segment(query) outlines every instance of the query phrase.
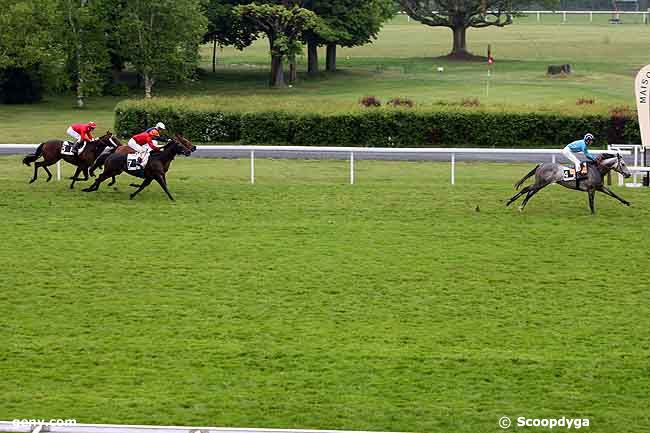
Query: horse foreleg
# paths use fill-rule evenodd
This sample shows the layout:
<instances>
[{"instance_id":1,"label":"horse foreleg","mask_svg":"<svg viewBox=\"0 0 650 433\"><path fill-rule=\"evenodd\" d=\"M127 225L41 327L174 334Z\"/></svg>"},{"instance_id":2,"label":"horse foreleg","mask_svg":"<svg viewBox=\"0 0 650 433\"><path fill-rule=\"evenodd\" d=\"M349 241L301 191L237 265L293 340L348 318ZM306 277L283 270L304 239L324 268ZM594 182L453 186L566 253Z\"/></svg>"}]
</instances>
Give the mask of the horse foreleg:
<instances>
[{"instance_id":1,"label":"horse foreleg","mask_svg":"<svg viewBox=\"0 0 650 433\"><path fill-rule=\"evenodd\" d=\"M53 176L49 169L47 165L42 166L48 175L48 177L46 181L46 182L50 182Z\"/></svg>"},{"instance_id":2,"label":"horse foreleg","mask_svg":"<svg viewBox=\"0 0 650 433\"><path fill-rule=\"evenodd\" d=\"M141 191L145 188L151 183L153 179L151 178L146 178L139 187L136 191L130 194L130 199L132 199Z\"/></svg>"},{"instance_id":3,"label":"horse foreleg","mask_svg":"<svg viewBox=\"0 0 650 433\"><path fill-rule=\"evenodd\" d=\"M590 210L592 215L595 214L595 209L594 205L595 197L595 191L591 190L592 191L588 191L589 203Z\"/></svg>"},{"instance_id":4,"label":"horse foreleg","mask_svg":"<svg viewBox=\"0 0 650 433\"><path fill-rule=\"evenodd\" d=\"M156 176L155 180L159 183L168 196L170 200L175 201L168 189L166 182L166 179L164 174L159 174L161 175Z\"/></svg>"},{"instance_id":5,"label":"horse foreleg","mask_svg":"<svg viewBox=\"0 0 650 433\"><path fill-rule=\"evenodd\" d=\"M37 174L38 168L39 168L41 163L40 162L36 162L34 165L34 173L32 178L29 182L30 184L36 181L37 179Z\"/></svg>"},{"instance_id":6,"label":"horse foreleg","mask_svg":"<svg viewBox=\"0 0 650 433\"><path fill-rule=\"evenodd\" d=\"M79 167L78 166L74 174L70 179L72 179L72 181L70 185L70 189L73 189L74 187L75 182L79 179L77 177L80 172L81 172L81 168Z\"/></svg>"},{"instance_id":7,"label":"horse foreleg","mask_svg":"<svg viewBox=\"0 0 650 433\"><path fill-rule=\"evenodd\" d=\"M112 181L107 185L110 186L111 186L115 184L116 182L116 177L114 176L112 176Z\"/></svg>"},{"instance_id":8,"label":"horse foreleg","mask_svg":"<svg viewBox=\"0 0 650 433\"><path fill-rule=\"evenodd\" d=\"M631 206L631 203L616 194L608 188L604 186L602 186L597 190L616 199L623 204L627 206Z\"/></svg>"},{"instance_id":9,"label":"horse foreleg","mask_svg":"<svg viewBox=\"0 0 650 433\"><path fill-rule=\"evenodd\" d=\"M91 192L96 191L98 190L101 183L113 175L106 175L106 173L102 173L95 181L91 186L82 190L84 192Z\"/></svg>"},{"instance_id":10,"label":"horse foreleg","mask_svg":"<svg viewBox=\"0 0 650 433\"><path fill-rule=\"evenodd\" d=\"M521 196L529 191L531 187L531 185L530 185L528 186L527 186L520 191L511 198L510 198L506 204L506 206L508 206L517 200Z\"/></svg>"}]
</instances>

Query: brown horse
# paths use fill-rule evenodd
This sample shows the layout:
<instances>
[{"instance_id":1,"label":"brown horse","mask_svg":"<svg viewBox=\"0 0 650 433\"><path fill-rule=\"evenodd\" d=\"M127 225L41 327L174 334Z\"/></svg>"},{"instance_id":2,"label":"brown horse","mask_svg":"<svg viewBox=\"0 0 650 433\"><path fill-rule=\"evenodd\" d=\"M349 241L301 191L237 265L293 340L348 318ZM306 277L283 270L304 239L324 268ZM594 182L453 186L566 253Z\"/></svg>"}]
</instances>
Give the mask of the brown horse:
<instances>
[{"instance_id":1,"label":"brown horse","mask_svg":"<svg viewBox=\"0 0 650 433\"><path fill-rule=\"evenodd\" d=\"M85 192L97 191L101 183L110 177L114 178L124 171L133 176L143 178L144 180L141 185L138 185L138 190L130 195L131 200L154 180L161 186L172 202L174 199L168 189L165 174L176 155L180 154L186 156L191 155L191 150L179 142L171 139L160 152L152 153L146 166L143 170L137 170L133 171L127 169L127 154L112 154L106 159L103 173L98 176L94 183L89 187L82 190Z\"/></svg>"},{"instance_id":2,"label":"brown horse","mask_svg":"<svg viewBox=\"0 0 650 433\"><path fill-rule=\"evenodd\" d=\"M98 168L102 167L109 156L113 154L125 155L135 153L133 149L127 145L121 145L113 150L112 152L103 154L98 157L90 169L90 175L94 177L94 171ZM175 137L177 142L178 142L187 148L190 152L194 152L198 148L187 139L180 134L176 133ZM169 161L164 168L165 173L168 171L171 161ZM115 185L116 179L114 176L108 186ZM134 187L140 187L140 184L130 184Z\"/></svg>"},{"instance_id":3,"label":"brown horse","mask_svg":"<svg viewBox=\"0 0 650 433\"><path fill-rule=\"evenodd\" d=\"M85 146L80 154L68 155L64 155L61 153L63 145L63 140L50 140L39 145L35 152L23 158L23 163L28 166L34 161L34 175L29 183L33 183L37 180L38 168L42 166L48 175L47 183L52 179L52 173L47 168L62 159L67 162L77 167L75 174L71 177L72 181L70 187L72 190L76 181L89 179L89 168L107 146L117 147L122 144L114 137L109 130L105 135L93 141L87 141ZM85 179L79 179L78 175L83 172ZM35 162L35 161L42 156L43 161Z\"/></svg>"}]
</instances>

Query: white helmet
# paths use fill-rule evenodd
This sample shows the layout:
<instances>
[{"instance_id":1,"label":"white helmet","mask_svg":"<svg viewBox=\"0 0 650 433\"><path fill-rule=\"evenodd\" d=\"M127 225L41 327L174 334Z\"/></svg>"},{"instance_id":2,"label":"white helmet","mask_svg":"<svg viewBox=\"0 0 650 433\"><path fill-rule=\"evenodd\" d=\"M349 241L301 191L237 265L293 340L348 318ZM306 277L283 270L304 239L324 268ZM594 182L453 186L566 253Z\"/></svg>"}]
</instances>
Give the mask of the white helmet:
<instances>
[{"instance_id":1,"label":"white helmet","mask_svg":"<svg viewBox=\"0 0 650 433\"><path fill-rule=\"evenodd\" d=\"M588 133L584 136L584 140L585 142L590 141L594 141L594 137L593 134L589 133Z\"/></svg>"},{"instance_id":2,"label":"white helmet","mask_svg":"<svg viewBox=\"0 0 650 433\"><path fill-rule=\"evenodd\" d=\"M159 122L158 122L155 127L156 129L160 129L165 130L166 128L164 124L165 123Z\"/></svg>"}]
</instances>

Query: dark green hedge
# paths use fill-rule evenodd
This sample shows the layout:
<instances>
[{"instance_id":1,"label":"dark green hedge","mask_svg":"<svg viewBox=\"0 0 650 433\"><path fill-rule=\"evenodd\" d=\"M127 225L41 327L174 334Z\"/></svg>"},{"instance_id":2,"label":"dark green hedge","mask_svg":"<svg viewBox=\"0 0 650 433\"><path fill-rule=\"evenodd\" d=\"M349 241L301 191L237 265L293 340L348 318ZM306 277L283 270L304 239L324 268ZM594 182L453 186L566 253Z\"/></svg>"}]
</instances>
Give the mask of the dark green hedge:
<instances>
[{"instance_id":1,"label":"dark green hedge","mask_svg":"<svg viewBox=\"0 0 650 433\"><path fill-rule=\"evenodd\" d=\"M600 115L570 116L560 114L471 111L429 111L402 109L377 109L337 114L304 114L272 111L252 113L241 113L172 107L168 102L161 104L125 102L116 108L116 132L125 137L143 130L159 121L165 122L172 131L180 132L197 143L240 142L247 144L315 145L389 147L440 147L455 146L488 147L557 147L579 138L586 132L595 133L599 145L607 143L640 143L638 123L633 112L624 117Z\"/></svg>"}]
</instances>

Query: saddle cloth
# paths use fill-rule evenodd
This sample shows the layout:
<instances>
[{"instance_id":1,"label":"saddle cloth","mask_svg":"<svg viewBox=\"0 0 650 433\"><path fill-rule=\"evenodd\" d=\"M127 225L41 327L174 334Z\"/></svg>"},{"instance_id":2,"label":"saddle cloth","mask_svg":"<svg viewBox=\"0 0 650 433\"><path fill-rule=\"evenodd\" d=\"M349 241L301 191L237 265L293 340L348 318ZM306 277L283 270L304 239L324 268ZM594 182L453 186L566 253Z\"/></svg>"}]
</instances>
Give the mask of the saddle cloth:
<instances>
[{"instance_id":1,"label":"saddle cloth","mask_svg":"<svg viewBox=\"0 0 650 433\"><path fill-rule=\"evenodd\" d=\"M74 147L74 143L69 142L67 141L63 141L61 152L62 155L70 156L74 156L75 154ZM85 148L86 144L85 142L82 147L77 150L76 154L78 155L82 153Z\"/></svg>"},{"instance_id":2,"label":"saddle cloth","mask_svg":"<svg viewBox=\"0 0 650 433\"><path fill-rule=\"evenodd\" d=\"M143 152L139 153L127 154L127 171L134 171L144 169L148 161L149 157L149 152ZM141 162L137 161L141 158Z\"/></svg>"},{"instance_id":3,"label":"saddle cloth","mask_svg":"<svg viewBox=\"0 0 650 433\"><path fill-rule=\"evenodd\" d=\"M575 180L575 170L574 168L564 167L563 168L563 181Z\"/></svg>"}]
</instances>

